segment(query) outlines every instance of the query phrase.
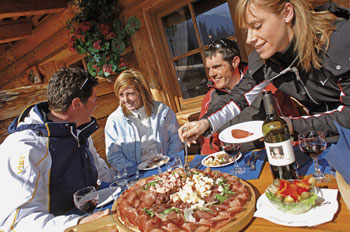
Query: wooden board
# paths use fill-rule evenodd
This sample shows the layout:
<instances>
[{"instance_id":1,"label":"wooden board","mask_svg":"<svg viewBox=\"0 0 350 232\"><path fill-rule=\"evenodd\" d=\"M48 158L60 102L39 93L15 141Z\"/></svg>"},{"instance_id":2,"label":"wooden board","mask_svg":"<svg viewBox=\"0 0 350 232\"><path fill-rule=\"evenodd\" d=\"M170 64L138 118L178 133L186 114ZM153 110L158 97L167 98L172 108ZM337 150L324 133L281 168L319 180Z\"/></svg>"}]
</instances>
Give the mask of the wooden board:
<instances>
[{"instance_id":1,"label":"wooden board","mask_svg":"<svg viewBox=\"0 0 350 232\"><path fill-rule=\"evenodd\" d=\"M255 211L256 201L256 197L255 192L251 185L247 182L241 179L240 178L241 183L243 183L245 187L247 187L249 190L251 194L251 198L247 205L246 206L246 210L241 212L237 214L236 215L233 221L218 229L211 229L210 232L226 232L239 231L245 227L251 220L253 216ZM115 222L119 232L134 232L136 231L130 229L123 224L119 219L116 214L113 215L113 221ZM112 207L112 211L115 212L118 203L118 199L117 201L115 201Z\"/></svg>"}]
</instances>

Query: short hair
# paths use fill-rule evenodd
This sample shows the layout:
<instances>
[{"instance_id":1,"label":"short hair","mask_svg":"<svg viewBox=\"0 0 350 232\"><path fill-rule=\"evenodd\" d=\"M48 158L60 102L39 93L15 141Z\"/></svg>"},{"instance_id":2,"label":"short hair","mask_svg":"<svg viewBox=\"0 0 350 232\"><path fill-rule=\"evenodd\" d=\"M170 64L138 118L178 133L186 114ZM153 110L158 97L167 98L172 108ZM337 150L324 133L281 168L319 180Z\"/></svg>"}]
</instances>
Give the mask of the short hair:
<instances>
[{"instance_id":1,"label":"short hair","mask_svg":"<svg viewBox=\"0 0 350 232\"><path fill-rule=\"evenodd\" d=\"M122 104L121 103L119 97L119 92L124 90L125 89L129 86L133 86L140 92L142 104L143 104L145 112L148 118L151 115L153 106L153 99L148 82L140 71L136 69L130 69L122 72L117 78L114 85L114 91L120 105L124 114L127 115L131 115L131 112Z\"/></svg>"},{"instance_id":2,"label":"short hair","mask_svg":"<svg viewBox=\"0 0 350 232\"><path fill-rule=\"evenodd\" d=\"M78 97L85 104L89 98L92 94L93 87L97 86L98 82L97 78L91 76L87 71L77 68L63 68L52 75L51 79L49 80L47 92L47 98L50 110L62 113L67 112L74 98Z\"/></svg>"},{"instance_id":3,"label":"short hair","mask_svg":"<svg viewBox=\"0 0 350 232\"><path fill-rule=\"evenodd\" d=\"M217 52L218 53L222 54L223 58L223 60L228 62L231 64L232 61L235 56L238 56L240 59L240 51L237 42L232 40L226 39L220 39L209 43L208 48L204 51L205 57L211 57L216 56Z\"/></svg>"}]
</instances>

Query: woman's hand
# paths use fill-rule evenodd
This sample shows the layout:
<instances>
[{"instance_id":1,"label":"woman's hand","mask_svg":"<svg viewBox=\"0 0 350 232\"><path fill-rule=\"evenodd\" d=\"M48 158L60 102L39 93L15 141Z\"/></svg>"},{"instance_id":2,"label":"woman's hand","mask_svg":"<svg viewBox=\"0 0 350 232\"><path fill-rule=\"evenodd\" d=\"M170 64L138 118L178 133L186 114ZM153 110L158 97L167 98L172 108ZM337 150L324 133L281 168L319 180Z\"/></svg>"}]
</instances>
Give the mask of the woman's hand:
<instances>
[{"instance_id":1,"label":"woman's hand","mask_svg":"<svg viewBox=\"0 0 350 232\"><path fill-rule=\"evenodd\" d=\"M107 210L97 212L92 214L92 215L85 217L83 217L80 221L79 219L78 224L83 224L89 222L94 221L104 216L109 215L110 211L109 209L105 209Z\"/></svg>"},{"instance_id":2,"label":"woman's hand","mask_svg":"<svg viewBox=\"0 0 350 232\"><path fill-rule=\"evenodd\" d=\"M202 119L198 121L187 122L178 129L178 133L180 138L183 143L185 139L183 138L187 137L188 144L186 145L190 146L191 144L195 144L198 137L204 133L210 127L210 123L208 119ZM183 132L183 128L186 128L185 132L184 130Z\"/></svg>"}]
</instances>

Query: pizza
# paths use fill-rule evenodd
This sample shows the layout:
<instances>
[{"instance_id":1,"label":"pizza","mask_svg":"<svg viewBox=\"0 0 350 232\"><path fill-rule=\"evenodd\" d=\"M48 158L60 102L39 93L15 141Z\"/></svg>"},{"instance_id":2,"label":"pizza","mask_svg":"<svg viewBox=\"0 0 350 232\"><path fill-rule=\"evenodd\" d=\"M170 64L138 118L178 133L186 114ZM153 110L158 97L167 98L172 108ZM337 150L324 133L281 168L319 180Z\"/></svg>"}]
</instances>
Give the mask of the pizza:
<instances>
[{"instance_id":1,"label":"pizza","mask_svg":"<svg viewBox=\"0 0 350 232\"><path fill-rule=\"evenodd\" d=\"M120 196L114 204L116 216L123 226L133 231L215 231L233 221L237 221L238 216L247 210L248 205L252 208L250 217L247 222L247 224L252 216L255 204L255 197L253 189L245 183L239 178L219 171L215 171L208 168L204 170L191 169L192 175L187 177L183 169L177 167L177 169L143 179L138 180L137 182L123 193Z\"/></svg>"}]
</instances>

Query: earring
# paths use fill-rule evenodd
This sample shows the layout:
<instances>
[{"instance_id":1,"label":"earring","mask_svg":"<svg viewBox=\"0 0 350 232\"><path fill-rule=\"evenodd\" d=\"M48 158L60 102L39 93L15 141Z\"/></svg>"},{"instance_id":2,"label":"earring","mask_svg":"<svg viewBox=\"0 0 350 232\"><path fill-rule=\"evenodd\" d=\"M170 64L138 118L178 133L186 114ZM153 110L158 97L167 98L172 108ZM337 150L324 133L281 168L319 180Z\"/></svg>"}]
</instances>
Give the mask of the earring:
<instances>
[{"instance_id":1,"label":"earring","mask_svg":"<svg viewBox=\"0 0 350 232\"><path fill-rule=\"evenodd\" d=\"M284 21L287 23L289 23L289 20L287 19Z\"/></svg>"}]
</instances>

